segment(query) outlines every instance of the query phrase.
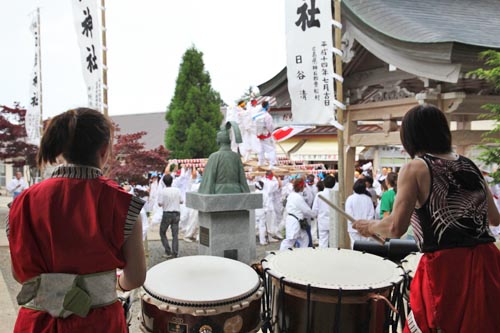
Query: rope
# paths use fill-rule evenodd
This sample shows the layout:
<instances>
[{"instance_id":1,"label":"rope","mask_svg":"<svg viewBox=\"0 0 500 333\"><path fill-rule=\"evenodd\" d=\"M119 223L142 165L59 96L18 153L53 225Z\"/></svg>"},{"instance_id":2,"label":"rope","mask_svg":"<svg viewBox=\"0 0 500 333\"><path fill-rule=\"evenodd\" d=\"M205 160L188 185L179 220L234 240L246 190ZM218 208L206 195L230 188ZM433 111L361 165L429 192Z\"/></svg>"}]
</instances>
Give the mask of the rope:
<instances>
[{"instance_id":1,"label":"rope","mask_svg":"<svg viewBox=\"0 0 500 333\"><path fill-rule=\"evenodd\" d=\"M311 325L310 316L311 298L311 286L309 283L307 286L307 304L306 323L306 333L310 333L311 331L310 329Z\"/></svg>"},{"instance_id":2,"label":"rope","mask_svg":"<svg viewBox=\"0 0 500 333\"><path fill-rule=\"evenodd\" d=\"M281 312L281 323L280 332L283 333L287 333L286 321L285 312L285 294L284 287L285 289L284 278L286 277L281 277L279 281L280 281L280 296L282 305Z\"/></svg>"},{"instance_id":3,"label":"rope","mask_svg":"<svg viewBox=\"0 0 500 333\"><path fill-rule=\"evenodd\" d=\"M336 310L335 320L334 329L334 333L340 333L341 321L341 314L342 294L342 288L339 288L338 295L338 300Z\"/></svg>"}]
</instances>

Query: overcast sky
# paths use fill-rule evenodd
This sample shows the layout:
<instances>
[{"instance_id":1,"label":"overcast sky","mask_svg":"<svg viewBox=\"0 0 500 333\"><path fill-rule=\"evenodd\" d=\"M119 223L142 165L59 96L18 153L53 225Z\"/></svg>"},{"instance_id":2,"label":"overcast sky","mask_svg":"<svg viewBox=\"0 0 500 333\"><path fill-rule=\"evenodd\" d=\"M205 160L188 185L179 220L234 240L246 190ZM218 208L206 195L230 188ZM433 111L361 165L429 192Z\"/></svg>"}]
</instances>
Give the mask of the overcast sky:
<instances>
[{"instance_id":1,"label":"overcast sky","mask_svg":"<svg viewBox=\"0 0 500 333\"><path fill-rule=\"evenodd\" d=\"M205 65L211 76L213 88L219 92L226 103L233 104L249 86L259 85L277 74L286 64L284 8L284 0L219 0L215 1L199 0L180 0L176 1L160 0L106 0L107 16L109 107L109 115L164 111L172 98L181 58L186 49L193 45L202 52ZM43 108L44 119L73 107L87 105L79 52L73 20L71 0L0 0L0 105L11 105L15 101L20 101L23 106L28 106L30 75L34 59L34 43L30 30L31 14L39 5L41 8L41 29Z\"/></svg>"}]
</instances>

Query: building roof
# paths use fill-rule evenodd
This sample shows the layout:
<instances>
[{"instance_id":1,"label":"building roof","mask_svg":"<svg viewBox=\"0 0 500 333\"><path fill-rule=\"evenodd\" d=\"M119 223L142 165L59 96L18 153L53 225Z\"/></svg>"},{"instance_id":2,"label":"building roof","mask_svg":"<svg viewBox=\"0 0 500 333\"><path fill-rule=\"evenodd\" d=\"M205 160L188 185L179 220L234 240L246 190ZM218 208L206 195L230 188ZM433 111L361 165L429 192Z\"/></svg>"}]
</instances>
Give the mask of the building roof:
<instances>
[{"instance_id":1,"label":"building roof","mask_svg":"<svg viewBox=\"0 0 500 333\"><path fill-rule=\"evenodd\" d=\"M154 149L161 145L165 146L165 132L168 126L168 125L165 119L165 112L154 112L152 113L145 113L110 116L111 120L119 126L120 130L119 134L131 134L143 131L147 132L142 141L145 145L145 149Z\"/></svg>"},{"instance_id":2,"label":"building roof","mask_svg":"<svg viewBox=\"0 0 500 333\"><path fill-rule=\"evenodd\" d=\"M474 1L466 0L373 0L343 0L343 9L353 14L366 25L386 36L405 42L418 43L435 43L454 42L489 48L500 48L500 21L497 16L500 11L500 0L478 0Z\"/></svg>"},{"instance_id":3,"label":"building roof","mask_svg":"<svg viewBox=\"0 0 500 333\"><path fill-rule=\"evenodd\" d=\"M338 131L336 127L332 126L315 126L315 127L307 129L298 134L297 137L300 137L314 135L336 135ZM378 132L382 131L382 127L377 124L360 124L356 126L358 132L367 133Z\"/></svg>"},{"instance_id":4,"label":"building roof","mask_svg":"<svg viewBox=\"0 0 500 333\"><path fill-rule=\"evenodd\" d=\"M483 65L478 58L479 52L489 49L500 49L500 21L497 16L500 11L500 0L494 0L426 0L343 0L342 5L342 19L345 31L364 49L386 63L391 64L401 70L416 76L443 82L456 83L462 74ZM290 102L285 90L287 80L286 67L272 78L258 86L262 95L276 95L278 107L283 107Z\"/></svg>"}]
</instances>

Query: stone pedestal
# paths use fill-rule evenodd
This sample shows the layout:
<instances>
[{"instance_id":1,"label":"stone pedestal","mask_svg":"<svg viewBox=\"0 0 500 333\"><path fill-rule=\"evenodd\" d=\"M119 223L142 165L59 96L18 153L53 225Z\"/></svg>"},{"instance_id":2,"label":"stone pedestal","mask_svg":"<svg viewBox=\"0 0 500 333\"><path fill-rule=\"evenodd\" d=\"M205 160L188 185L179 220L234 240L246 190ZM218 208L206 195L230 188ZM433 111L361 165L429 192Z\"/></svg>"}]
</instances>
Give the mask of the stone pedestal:
<instances>
[{"instance_id":1,"label":"stone pedestal","mask_svg":"<svg viewBox=\"0 0 500 333\"><path fill-rule=\"evenodd\" d=\"M262 207L262 193L211 194L202 194L194 192L188 192L186 195L186 206L190 208L198 210L200 232L199 255L210 255L224 257L234 259L248 264L252 262L256 257L255 217L254 210Z\"/></svg>"}]
</instances>

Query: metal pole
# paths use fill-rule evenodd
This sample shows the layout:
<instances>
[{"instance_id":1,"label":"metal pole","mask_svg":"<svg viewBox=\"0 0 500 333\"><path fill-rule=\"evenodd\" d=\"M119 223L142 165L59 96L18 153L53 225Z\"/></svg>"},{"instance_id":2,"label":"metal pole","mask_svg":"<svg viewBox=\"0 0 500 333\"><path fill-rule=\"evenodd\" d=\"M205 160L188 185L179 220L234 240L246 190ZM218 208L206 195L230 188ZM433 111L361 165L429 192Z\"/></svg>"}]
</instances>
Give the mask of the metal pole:
<instances>
[{"instance_id":1,"label":"metal pole","mask_svg":"<svg viewBox=\"0 0 500 333\"><path fill-rule=\"evenodd\" d=\"M102 63L103 69L102 74L103 96L103 114L108 116L108 90L107 69L108 71L107 64L107 50L106 27L106 19L105 10L106 12L105 0L101 0L101 14L102 48Z\"/></svg>"}]
</instances>

